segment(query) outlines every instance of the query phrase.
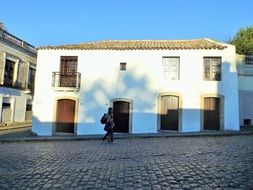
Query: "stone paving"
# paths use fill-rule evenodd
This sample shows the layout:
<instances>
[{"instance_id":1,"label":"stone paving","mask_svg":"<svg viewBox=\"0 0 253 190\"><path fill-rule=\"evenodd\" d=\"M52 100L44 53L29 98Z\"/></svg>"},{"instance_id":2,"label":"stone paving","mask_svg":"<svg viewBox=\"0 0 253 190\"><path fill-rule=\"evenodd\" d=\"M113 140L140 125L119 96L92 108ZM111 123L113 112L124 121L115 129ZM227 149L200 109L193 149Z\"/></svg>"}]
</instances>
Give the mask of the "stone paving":
<instances>
[{"instance_id":1,"label":"stone paving","mask_svg":"<svg viewBox=\"0 0 253 190\"><path fill-rule=\"evenodd\" d=\"M16 142L0 143L0 189L5 190L22 189L26 190L31 189L93 189L146 189L150 190L171 189L253 189L253 135L242 135L238 136L210 137L176 137L116 139L114 143L103 142L100 140L80 140L39 142Z\"/></svg>"}]
</instances>

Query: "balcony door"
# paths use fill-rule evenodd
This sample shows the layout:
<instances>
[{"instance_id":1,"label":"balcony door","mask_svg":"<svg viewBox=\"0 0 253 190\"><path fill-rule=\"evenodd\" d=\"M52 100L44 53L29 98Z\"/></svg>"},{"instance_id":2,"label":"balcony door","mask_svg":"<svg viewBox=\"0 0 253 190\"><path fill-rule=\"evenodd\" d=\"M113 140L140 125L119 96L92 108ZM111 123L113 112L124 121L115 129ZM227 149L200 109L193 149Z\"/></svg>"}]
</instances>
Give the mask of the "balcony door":
<instances>
[{"instance_id":1,"label":"balcony door","mask_svg":"<svg viewBox=\"0 0 253 190\"><path fill-rule=\"evenodd\" d=\"M60 76L60 87L76 87L77 66L78 58L77 56L61 56Z\"/></svg>"}]
</instances>

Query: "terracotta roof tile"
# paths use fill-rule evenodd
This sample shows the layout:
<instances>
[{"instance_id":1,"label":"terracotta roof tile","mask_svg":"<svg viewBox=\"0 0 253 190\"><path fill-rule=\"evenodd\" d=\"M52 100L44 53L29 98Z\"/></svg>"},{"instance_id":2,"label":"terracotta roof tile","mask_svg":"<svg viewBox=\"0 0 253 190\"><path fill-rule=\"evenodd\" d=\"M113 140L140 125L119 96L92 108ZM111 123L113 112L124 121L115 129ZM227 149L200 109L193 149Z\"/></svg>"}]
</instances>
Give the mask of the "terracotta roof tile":
<instances>
[{"instance_id":1,"label":"terracotta roof tile","mask_svg":"<svg viewBox=\"0 0 253 190\"><path fill-rule=\"evenodd\" d=\"M176 50L195 49L193 50L200 49L216 49L221 50L227 47L226 44L221 43L217 42L207 39L194 39L192 40L111 40L105 41L91 42L76 44L65 45L55 46L47 46L37 48L39 49L43 49L64 50Z\"/></svg>"}]
</instances>

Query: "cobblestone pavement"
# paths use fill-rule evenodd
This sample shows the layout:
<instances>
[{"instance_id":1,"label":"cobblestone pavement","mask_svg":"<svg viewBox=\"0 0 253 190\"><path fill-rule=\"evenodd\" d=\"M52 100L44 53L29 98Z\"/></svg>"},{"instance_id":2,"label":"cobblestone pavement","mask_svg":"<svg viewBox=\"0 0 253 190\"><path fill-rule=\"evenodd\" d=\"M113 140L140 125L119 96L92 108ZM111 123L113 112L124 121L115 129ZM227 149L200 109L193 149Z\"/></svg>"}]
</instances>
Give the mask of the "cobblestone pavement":
<instances>
[{"instance_id":1,"label":"cobblestone pavement","mask_svg":"<svg viewBox=\"0 0 253 190\"><path fill-rule=\"evenodd\" d=\"M101 189L150 189L154 190L167 189L253 189L253 135L243 135L239 136L215 137L188 137L154 138L116 139L114 143L103 142L99 140L69 141L35 142L18 142L0 143L0 189L26 189Z\"/></svg>"}]
</instances>

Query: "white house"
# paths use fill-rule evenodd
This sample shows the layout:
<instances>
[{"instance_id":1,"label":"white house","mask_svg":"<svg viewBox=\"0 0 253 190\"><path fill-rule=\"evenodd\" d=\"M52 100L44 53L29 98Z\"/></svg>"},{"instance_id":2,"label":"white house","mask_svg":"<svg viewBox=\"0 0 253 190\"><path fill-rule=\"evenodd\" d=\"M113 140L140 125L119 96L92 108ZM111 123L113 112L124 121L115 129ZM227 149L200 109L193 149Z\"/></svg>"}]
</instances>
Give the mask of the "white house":
<instances>
[{"instance_id":1,"label":"white house","mask_svg":"<svg viewBox=\"0 0 253 190\"><path fill-rule=\"evenodd\" d=\"M238 53L236 57L237 61L238 79L239 80L238 84L239 88L239 105L240 121L240 125L248 125L252 124L253 118L253 56L238 55Z\"/></svg>"},{"instance_id":2,"label":"white house","mask_svg":"<svg viewBox=\"0 0 253 190\"><path fill-rule=\"evenodd\" d=\"M169 131L190 132L208 130L239 130L238 83L238 77L236 67L235 46L206 39L195 39L193 40L127 40L105 41L70 45L41 47L38 51L32 130L39 135L54 135L65 133L80 135L104 133L103 127L100 123L100 118L109 106L114 107L115 132L130 133L154 133L162 131Z\"/></svg>"},{"instance_id":3,"label":"white house","mask_svg":"<svg viewBox=\"0 0 253 190\"><path fill-rule=\"evenodd\" d=\"M8 32L2 28L0 28L0 124L1 130L5 130L9 129L9 126L19 126L25 123L31 125L32 117L32 105L33 101L34 81L35 77L36 65L37 52L35 47L20 39Z\"/></svg>"}]
</instances>

